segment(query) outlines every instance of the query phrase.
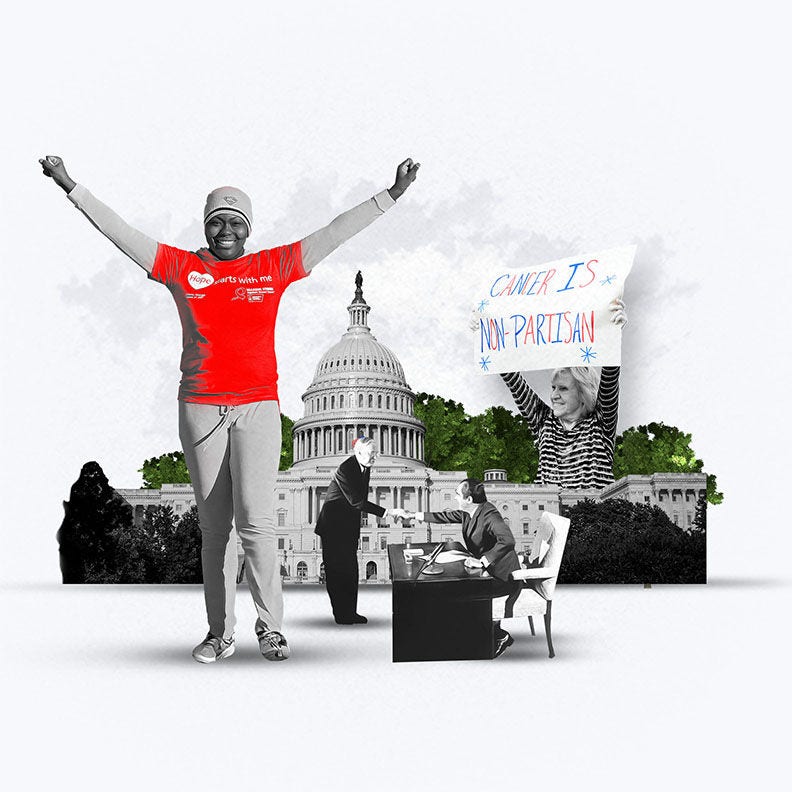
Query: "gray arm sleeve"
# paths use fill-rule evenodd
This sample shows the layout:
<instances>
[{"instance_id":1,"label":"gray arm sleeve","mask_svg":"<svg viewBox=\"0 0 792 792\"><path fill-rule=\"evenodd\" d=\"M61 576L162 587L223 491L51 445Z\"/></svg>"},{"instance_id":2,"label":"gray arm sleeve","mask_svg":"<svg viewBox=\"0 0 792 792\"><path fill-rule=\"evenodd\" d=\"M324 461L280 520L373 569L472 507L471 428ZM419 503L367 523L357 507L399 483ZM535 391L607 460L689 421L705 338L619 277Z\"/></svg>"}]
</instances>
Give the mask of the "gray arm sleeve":
<instances>
[{"instance_id":1,"label":"gray arm sleeve","mask_svg":"<svg viewBox=\"0 0 792 792\"><path fill-rule=\"evenodd\" d=\"M367 201L343 213L337 217L327 226L311 234L301 241L303 267L306 273L343 243L361 231L396 203L386 190L379 193Z\"/></svg>"},{"instance_id":2,"label":"gray arm sleeve","mask_svg":"<svg viewBox=\"0 0 792 792\"><path fill-rule=\"evenodd\" d=\"M158 247L157 242L129 225L107 206L93 196L84 186L77 184L68 195L69 200L84 214L93 225L124 253L150 274L152 270Z\"/></svg>"}]
</instances>

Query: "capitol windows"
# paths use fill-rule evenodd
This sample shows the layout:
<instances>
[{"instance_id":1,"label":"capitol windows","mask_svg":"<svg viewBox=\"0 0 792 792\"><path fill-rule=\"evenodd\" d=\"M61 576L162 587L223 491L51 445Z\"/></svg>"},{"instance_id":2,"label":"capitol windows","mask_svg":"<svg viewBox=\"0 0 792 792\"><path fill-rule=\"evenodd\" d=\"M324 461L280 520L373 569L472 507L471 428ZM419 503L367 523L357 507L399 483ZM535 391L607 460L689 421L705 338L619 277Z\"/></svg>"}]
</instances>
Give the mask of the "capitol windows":
<instances>
[{"instance_id":1,"label":"capitol windows","mask_svg":"<svg viewBox=\"0 0 792 792\"><path fill-rule=\"evenodd\" d=\"M343 394L339 396L339 408L342 409L344 408L344 396Z\"/></svg>"},{"instance_id":2,"label":"capitol windows","mask_svg":"<svg viewBox=\"0 0 792 792\"><path fill-rule=\"evenodd\" d=\"M299 561L296 568L297 574L297 579L305 579L307 576L308 569L306 561Z\"/></svg>"},{"instance_id":3,"label":"capitol windows","mask_svg":"<svg viewBox=\"0 0 792 792\"><path fill-rule=\"evenodd\" d=\"M277 513L277 523L278 527L283 527L286 525L286 521L287 511L284 509L279 509Z\"/></svg>"},{"instance_id":4,"label":"capitol windows","mask_svg":"<svg viewBox=\"0 0 792 792\"><path fill-rule=\"evenodd\" d=\"M378 395L377 403L377 407L380 408L382 407L382 396L380 395Z\"/></svg>"},{"instance_id":5,"label":"capitol windows","mask_svg":"<svg viewBox=\"0 0 792 792\"><path fill-rule=\"evenodd\" d=\"M530 533L530 520L529 520L522 522L522 529L523 535L529 535Z\"/></svg>"},{"instance_id":6,"label":"capitol windows","mask_svg":"<svg viewBox=\"0 0 792 792\"><path fill-rule=\"evenodd\" d=\"M363 403L364 397L362 393L361 392L358 396L358 407L361 408L363 407Z\"/></svg>"},{"instance_id":7,"label":"capitol windows","mask_svg":"<svg viewBox=\"0 0 792 792\"><path fill-rule=\"evenodd\" d=\"M367 534L361 537L361 548L364 553L370 551L370 538Z\"/></svg>"},{"instance_id":8,"label":"capitol windows","mask_svg":"<svg viewBox=\"0 0 792 792\"><path fill-rule=\"evenodd\" d=\"M327 410L327 396L323 397L323 410Z\"/></svg>"},{"instance_id":9,"label":"capitol windows","mask_svg":"<svg viewBox=\"0 0 792 792\"><path fill-rule=\"evenodd\" d=\"M379 534L379 549L383 551L387 549L388 542L388 538L387 534Z\"/></svg>"},{"instance_id":10,"label":"capitol windows","mask_svg":"<svg viewBox=\"0 0 792 792\"><path fill-rule=\"evenodd\" d=\"M371 394L369 394L368 399L368 407L371 408L373 407L373 395Z\"/></svg>"},{"instance_id":11,"label":"capitol windows","mask_svg":"<svg viewBox=\"0 0 792 792\"><path fill-rule=\"evenodd\" d=\"M334 409L335 405L335 396L333 395L331 395L331 399L330 404L331 410Z\"/></svg>"},{"instance_id":12,"label":"capitol windows","mask_svg":"<svg viewBox=\"0 0 792 792\"><path fill-rule=\"evenodd\" d=\"M375 562L369 561L366 565L366 580L376 580L377 576L377 566Z\"/></svg>"},{"instance_id":13,"label":"capitol windows","mask_svg":"<svg viewBox=\"0 0 792 792\"><path fill-rule=\"evenodd\" d=\"M391 407L391 398L389 394L386 398L386 409L390 409Z\"/></svg>"},{"instance_id":14,"label":"capitol windows","mask_svg":"<svg viewBox=\"0 0 792 792\"><path fill-rule=\"evenodd\" d=\"M277 549L280 550L284 550L285 548L285 537L283 537L279 536L278 538L277 536Z\"/></svg>"}]
</instances>

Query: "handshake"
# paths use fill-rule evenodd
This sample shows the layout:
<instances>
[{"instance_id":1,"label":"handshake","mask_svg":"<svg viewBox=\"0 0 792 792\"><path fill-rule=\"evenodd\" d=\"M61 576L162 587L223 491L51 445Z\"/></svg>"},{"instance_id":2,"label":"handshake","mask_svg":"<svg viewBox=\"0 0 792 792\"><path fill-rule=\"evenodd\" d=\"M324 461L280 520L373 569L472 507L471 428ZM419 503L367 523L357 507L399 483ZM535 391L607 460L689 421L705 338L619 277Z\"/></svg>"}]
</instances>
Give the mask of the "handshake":
<instances>
[{"instance_id":1,"label":"handshake","mask_svg":"<svg viewBox=\"0 0 792 792\"><path fill-rule=\"evenodd\" d=\"M394 508L392 509L388 509L388 516L393 517L396 521L404 523L415 519L417 513L398 508Z\"/></svg>"}]
</instances>

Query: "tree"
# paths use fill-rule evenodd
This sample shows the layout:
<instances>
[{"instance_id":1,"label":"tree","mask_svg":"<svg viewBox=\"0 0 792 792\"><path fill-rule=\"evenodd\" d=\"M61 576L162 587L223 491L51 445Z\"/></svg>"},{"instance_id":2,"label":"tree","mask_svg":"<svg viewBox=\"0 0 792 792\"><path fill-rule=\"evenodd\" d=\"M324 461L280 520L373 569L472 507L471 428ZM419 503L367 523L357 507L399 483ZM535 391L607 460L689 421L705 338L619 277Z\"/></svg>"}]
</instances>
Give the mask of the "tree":
<instances>
[{"instance_id":1,"label":"tree","mask_svg":"<svg viewBox=\"0 0 792 792\"><path fill-rule=\"evenodd\" d=\"M139 472L143 474L143 488L161 488L162 484L191 483L183 452L175 451L146 460Z\"/></svg>"},{"instance_id":2,"label":"tree","mask_svg":"<svg viewBox=\"0 0 792 792\"><path fill-rule=\"evenodd\" d=\"M132 524L132 509L110 485L98 462L90 461L83 465L78 478L71 489L70 500L64 503L65 514L63 522L57 534L63 583L105 582L105 578L113 574L115 563L116 538L119 533L130 528Z\"/></svg>"},{"instance_id":3,"label":"tree","mask_svg":"<svg viewBox=\"0 0 792 792\"><path fill-rule=\"evenodd\" d=\"M569 509L570 529L558 581L562 583L706 583L706 531L687 532L676 526L660 508L616 499L594 501L586 499Z\"/></svg>"},{"instance_id":4,"label":"tree","mask_svg":"<svg viewBox=\"0 0 792 792\"><path fill-rule=\"evenodd\" d=\"M105 567L94 570L91 582L141 584L159 584L202 583L200 551L201 540L196 507L194 507L177 520L172 508L166 505L147 510L141 523L116 530L113 536L114 551L112 568Z\"/></svg>"},{"instance_id":5,"label":"tree","mask_svg":"<svg viewBox=\"0 0 792 792\"><path fill-rule=\"evenodd\" d=\"M483 470L491 468L501 468L507 470L509 480L516 483L529 483L534 481L538 467L538 453L534 443L533 435L525 418L521 415L514 415L503 406L489 407L485 412L471 419L473 438L473 444L470 448L472 459L466 468L472 476L483 479Z\"/></svg>"},{"instance_id":6,"label":"tree","mask_svg":"<svg viewBox=\"0 0 792 792\"><path fill-rule=\"evenodd\" d=\"M538 464L538 456L530 430L524 418L501 407L490 407L482 414L471 417L466 413L462 404L425 393L418 393L415 404L415 414L426 426L425 446L427 464L435 469L464 470L471 476L483 479L483 470L491 468L506 468L510 480L519 483L531 482L535 476Z\"/></svg>"},{"instance_id":7,"label":"tree","mask_svg":"<svg viewBox=\"0 0 792 792\"><path fill-rule=\"evenodd\" d=\"M438 469L466 470L469 457L469 447L472 437L469 417L465 412L462 404L425 393L418 393L414 405L415 415L425 424L426 430L425 439L426 461L429 466Z\"/></svg>"},{"instance_id":8,"label":"tree","mask_svg":"<svg viewBox=\"0 0 792 792\"><path fill-rule=\"evenodd\" d=\"M292 430L295 422L285 414L281 414L281 426L282 442L279 466L279 470L286 470L293 464L293 439Z\"/></svg>"},{"instance_id":9,"label":"tree","mask_svg":"<svg viewBox=\"0 0 792 792\"><path fill-rule=\"evenodd\" d=\"M661 422L653 422L646 425L629 428L616 438L614 458L614 475L616 479L631 474L650 474L660 472L703 472L703 461L697 458L691 446L692 435L672 426L667 426ZM716 477L710 473L707 477L707 501L714 505L722 502L723 494L717 491Z\"/></svg>"},{"instance_id":10,"label":"tree","mask_svg":"<svg viewBox=\"0 0 792 792\"><path fill-rule=\"evenodd\" d=\"M164 538L164 562L160 582L165 583L202 583L201 554L201 536L197 508L193 506L190 511L186 512Z\"/></svg>"}]
</instances>

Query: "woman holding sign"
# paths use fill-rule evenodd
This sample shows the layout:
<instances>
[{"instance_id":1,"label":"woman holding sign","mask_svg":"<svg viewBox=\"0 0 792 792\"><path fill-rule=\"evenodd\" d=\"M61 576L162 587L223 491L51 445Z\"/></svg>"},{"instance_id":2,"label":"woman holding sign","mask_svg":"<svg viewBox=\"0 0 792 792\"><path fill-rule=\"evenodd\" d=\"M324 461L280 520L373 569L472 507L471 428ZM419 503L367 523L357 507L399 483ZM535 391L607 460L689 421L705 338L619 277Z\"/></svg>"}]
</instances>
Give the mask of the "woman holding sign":
<instances>
[{"instance_id":1,"label":"woman holding sign","mask_svg":"<svg viewBox=\"0 0 792 792\"><path fill-rule=\"evenodd\" d=\"M45 175L52 178L94 225L153 279L167 286L177 305L183 329L182 376L179 391L179 431L197 503L202 537L201 555L209 634L192 652L197 662L208 663L234 654L234 606L237 561L235 544L232 540L232 517L244 549L249 586L257 611L256 632L262 654L267 660L285 660L291 652L281 630L283 602L273 520L273 495L281 447L281 431L274 340L275 321L280 297L289 284L308 275L316 264L390 208L416 178L419 165L408 158L398 166L394 185L336 218L329 225L295 243L250 254L243 250L252 226L251 201L245 193L233 187L221 187L209 193L203 215L206 246L193 253L159 243L126 224L120 217L70 178L60 157L48 156L40 161Z\"/></svg>"},{"instance_id":2,"label":"woman holding sign","mask_svg":"<svg viewBox=\"0 0 792 792\"><path fill-rule=\"evenodd\" d=\"M551 403L548 407L518 372L500 374L509 388L520 412L527 420L537 442L539 461L536 483L573 489L601 488L613 482L613 460L618 408L619 367L605 367L597 369L585 366L555 369L551 379ZM610 305L611 321L618 326L626 325L627 319L623 301L616 299Z\"/></svg>"}]
</instances>

